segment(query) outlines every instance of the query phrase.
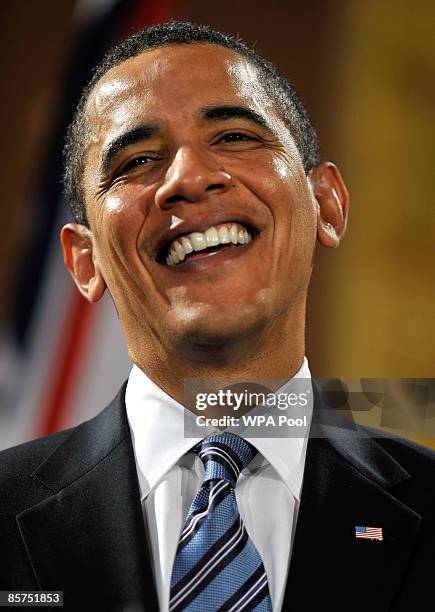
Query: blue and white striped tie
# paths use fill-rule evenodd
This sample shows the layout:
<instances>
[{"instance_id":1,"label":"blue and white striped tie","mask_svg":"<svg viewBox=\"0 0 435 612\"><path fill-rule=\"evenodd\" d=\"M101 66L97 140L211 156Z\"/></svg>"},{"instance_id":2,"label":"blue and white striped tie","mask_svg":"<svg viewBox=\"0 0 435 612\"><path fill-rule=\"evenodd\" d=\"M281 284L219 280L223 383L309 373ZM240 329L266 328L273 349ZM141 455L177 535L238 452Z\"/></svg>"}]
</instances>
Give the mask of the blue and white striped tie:
<instances>
[{"instance_id":1,"label":"blue and white striped tie","mask_svg":"<svg viewBox=\"0 0 435 612\"><path fill-rule=\"evenodd\" d=\"M200 456L205 468L204 481L192 503L180 538L172 573L169 612L185 610L192 612L237 612L242 611L271 612L272 609L266 573L260 555L246 532L238 510L234 488L241 470L247 466L256 454L256 450L239 436L227 432L207 437L192 450Z\"/></svg>"}]
</instances>

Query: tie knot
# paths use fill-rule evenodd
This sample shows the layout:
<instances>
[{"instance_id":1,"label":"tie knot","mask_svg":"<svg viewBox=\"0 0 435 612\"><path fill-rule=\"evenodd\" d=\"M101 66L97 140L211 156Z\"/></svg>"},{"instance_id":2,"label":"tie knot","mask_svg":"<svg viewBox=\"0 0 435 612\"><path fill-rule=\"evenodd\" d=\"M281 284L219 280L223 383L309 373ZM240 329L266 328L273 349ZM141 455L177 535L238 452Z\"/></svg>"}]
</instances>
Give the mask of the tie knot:
<instances>
[{"instance_id":1,"label":"tie knot","mask_svg":"<svg viewBox=\"0 0 435 612\"><path fill-rule=\"evenodd\" d=\"M203 439L193 450L201 459L204 465L205 471L204 482L216 479L222 479L228 481L234 488L240 473L251 461L257 453L256 449L241 437L231 433L226 432L221 434L211 435Z\"/></svg>"}]
</instances>

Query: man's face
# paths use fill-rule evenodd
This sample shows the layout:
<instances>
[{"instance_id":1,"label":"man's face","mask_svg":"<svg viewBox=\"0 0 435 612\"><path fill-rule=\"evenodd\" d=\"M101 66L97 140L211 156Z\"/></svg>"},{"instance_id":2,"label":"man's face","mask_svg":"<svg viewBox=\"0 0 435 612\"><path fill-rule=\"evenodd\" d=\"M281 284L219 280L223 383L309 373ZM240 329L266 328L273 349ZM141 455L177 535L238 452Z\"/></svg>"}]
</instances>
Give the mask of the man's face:
<instances>
[{"instance_id":1,"label":"man's face","mask_svg":"<svg viewBox=\"0 0 435 612\"><path fill-rule=\"evenodd\" d=\"M84 193L93 240L94 260L115 302L133 358L136 342L168 349L188 341L211 346L245 337L285 321L290 312L303 311L310 274L316 231L315 203L294 139L258 81L256 72L246 60L231 50L205 44L171 46L145 52L110 70L97 84L88 102L87 115L92 137L85 156ZM179 264L171 251L181 255L193 248ZM252 239L246 244L241 242L245 229Z\"/></svg>"}]
</instances>

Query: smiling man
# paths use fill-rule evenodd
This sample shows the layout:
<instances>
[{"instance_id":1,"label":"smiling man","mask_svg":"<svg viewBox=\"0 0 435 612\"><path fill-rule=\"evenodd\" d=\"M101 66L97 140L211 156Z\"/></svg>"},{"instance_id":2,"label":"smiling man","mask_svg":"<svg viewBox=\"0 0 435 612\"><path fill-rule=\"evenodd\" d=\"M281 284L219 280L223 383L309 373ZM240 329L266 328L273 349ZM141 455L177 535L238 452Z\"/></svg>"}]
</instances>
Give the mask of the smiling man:
<instances>
[{"instance_id":1,"label":"smiling man","mask_svg":"<svg viewBox=\"0 0 435 612\"><path fill-rule=\"evenodd\" d=\"M82 200L81 223L67 226L61 234L67 263L82 293L91 301L98 301L107 286L116 305L132 360L172 397L182 402L184 379L206 373L291 377L303 362L305 305L316 237L326 246L337 246L345 228L348 198L340 173L331 163L318 164L315 134L298 101L293 101L294 127L287 122L273 97L265 92L260 75L250 59L230 48L201 43L165 46L134 55L105 72L89 95L86 105L86 142L81 156L87 161L81 179L81 196L73 195L76 208ZM293 133L301 130L300 122L304 122L301 149Z\"/></svg>"},{"instance_id":2,"label":"smiling man","mask_svg":"<svg viewBox=\"0 0 435 612\"><path fill-rule=\"evenodd\" d=\"M430 523L432 496L423 486L433 477L433 454L419 446L384 435L374 440L367 431L342 439L330 437L251 437L215 430L193 439L185 435L184 424L194 414L185 409L185 380L223 378L295 381L310 378L304 340L306 300L316 242L337 248L347 226L348 194L339 171L331 162L320 162L315 132L296 92L271 64L236 40L205 27L172 22L144 30L123 42L102 61L84 92L67 138L65 188L75 221L64 226L61 237L66 264L80 291L90 302L97 302L108 289L117 310L134 366L126 386L98 417L76 428L2 452L0 529L5 546L1 561L1 589L63 590L66 609L139 610L313 610L328 603L336 610L407 610L428 592L432 549ZM316 385L313 424L323 410Z\"/></svg>"}]
</instances>

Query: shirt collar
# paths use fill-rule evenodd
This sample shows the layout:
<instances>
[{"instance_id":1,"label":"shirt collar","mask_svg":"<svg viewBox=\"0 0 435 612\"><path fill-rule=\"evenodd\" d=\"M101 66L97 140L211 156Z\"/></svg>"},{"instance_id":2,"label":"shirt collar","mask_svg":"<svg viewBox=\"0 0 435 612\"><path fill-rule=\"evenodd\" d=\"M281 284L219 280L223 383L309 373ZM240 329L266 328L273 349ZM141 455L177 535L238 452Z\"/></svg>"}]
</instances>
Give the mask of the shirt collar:
<instances>
[{"instance_id":1,"label":"shirt collar","mask_svg":"<svg viewBox=\"0 0 435 612\"><path fill-rule=\"evenodd\" d=\"M161 479L179 460L187 452L203 438L185 438L184 433L186 424L185 419L195 419L194 415L160 388L140 369L134 364L129 376L125 397L127 417L131 433L138 475L141 499L145 498ZM272 466L289 488L294 497L299 500L300 496L305 460L307 437L299 438L249 438L249 441ZM295 378L309 379L310 392L312 397L311 384L311 374L305 357L302 366L290 381L278 391L284 391L287 385ZM216 432L217 429L204 427L204 437ZM308 410L310 420L312 410Z\"/></svg>"},{"instance_id":2,"label":"shirt collar","mask_svg":"<svg viewBox=\"0 0 435 612\"><path fill-rule=\"evenodd\" d=\"M276 394L290 392L291 383L296 379L305 379L308 383L303 387L308 391L309 399L308 404L304 411L307 416L307 426L304 437L283 437L249 438L249 441L257 450L273 467L284 482L288 487L295 498L300 501L308 437L311 423L313 403L313 398L311 376L306 356L300 369L290 380L274 393ZM291 416L291 409L289 413Z\"/></svg>"}]
</instances>

